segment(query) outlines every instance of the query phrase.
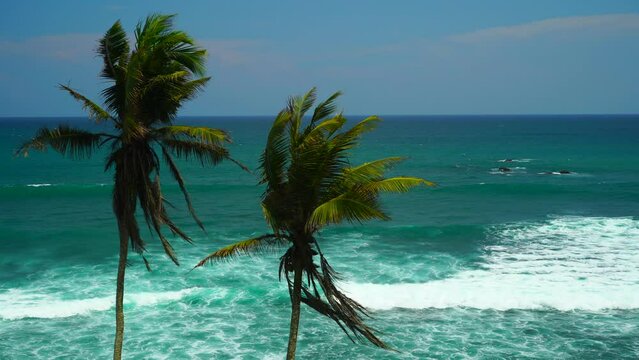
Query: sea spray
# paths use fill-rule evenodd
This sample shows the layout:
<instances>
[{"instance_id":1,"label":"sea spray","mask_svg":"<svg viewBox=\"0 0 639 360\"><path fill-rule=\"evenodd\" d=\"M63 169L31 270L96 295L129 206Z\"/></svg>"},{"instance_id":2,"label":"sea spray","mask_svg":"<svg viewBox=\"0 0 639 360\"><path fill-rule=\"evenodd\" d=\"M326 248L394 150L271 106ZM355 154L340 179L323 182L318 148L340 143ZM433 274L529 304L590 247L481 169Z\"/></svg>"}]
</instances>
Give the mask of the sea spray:
<instances>
[{"instance_id":1,"label":"sea spray","mask_svg":"<svg viewBox=\"0 0 639 360\"><path fill-rule=\"evenodd\" d=\"M424 283L383 284L347 283L343 284L344 289L364 305L373 309L409 308L413 309L463 307L482 309L508 310L513 309L542 309L599 311L609 309L639 309L639 221L629 218L557 217L544 222L510 224L490 230L497 243L485 247L484 262L481 269L462 271L448 278Z\"/></svg>"}]
</instances>

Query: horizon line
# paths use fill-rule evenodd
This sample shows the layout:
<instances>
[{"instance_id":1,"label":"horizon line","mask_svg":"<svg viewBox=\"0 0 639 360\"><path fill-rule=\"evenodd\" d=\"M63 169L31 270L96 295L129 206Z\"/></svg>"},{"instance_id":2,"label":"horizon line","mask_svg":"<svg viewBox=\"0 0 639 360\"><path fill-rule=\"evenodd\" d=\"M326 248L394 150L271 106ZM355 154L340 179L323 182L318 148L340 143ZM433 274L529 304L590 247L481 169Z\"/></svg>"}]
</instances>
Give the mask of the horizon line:
<instances>
[{"instance_id":1,"label":"horizon line","mask_svg":"<svg viewBox=\"0 0 639 360\"><path fill-rule=\"evenodd\" d=\"M491 116L499 117L514 116L639 116L639 113L503 113L499 114L483 113L475 114L371 114L346 114L343 116L365 116L363 117L371 116L388 117L386 116L401 117L468 117ZM76 115L49 115L45 116L37 115L0 115L0 119L21 118L31 118L54 119L66 118L83 119L88 119L88 116ZM225 117L229 118L252 117L275 117L276 114L263 114L259 115L185 115L175 117L177 118L192 118L213 117L218 118Z\"/></svg>"}]
</instances>

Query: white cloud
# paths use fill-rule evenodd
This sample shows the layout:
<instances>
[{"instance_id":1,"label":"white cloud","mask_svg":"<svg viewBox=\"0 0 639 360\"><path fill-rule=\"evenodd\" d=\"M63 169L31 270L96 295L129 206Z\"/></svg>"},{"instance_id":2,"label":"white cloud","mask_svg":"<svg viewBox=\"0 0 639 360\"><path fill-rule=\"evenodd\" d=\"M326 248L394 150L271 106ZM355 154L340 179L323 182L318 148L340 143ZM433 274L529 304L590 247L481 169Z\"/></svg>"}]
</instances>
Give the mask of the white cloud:
<instances>
[{"instance_id":1,"label":"white cloud","mask_svg":"<svg viewBox=\"0 0 639 360\"><path fill-rule=\"evenodd\" d=\"M451 36L447 38L453 41L467 43L480 43L489 41L527 39L546 34L553 34L585 31L589 30L610 31L631 31L635 32L639 31L639 14L609 14L605 15L554 18L511 26L497 27L489 28Z\"/></svg>"},{"instance_id":2,"label":"white cloud","mask_svg":"<svg viewBox=\"0 0 639 360\"><path fill-rule=\"evenodd\" d=\"M101 35L95 34L66 34L62 35L52 35L33 37L20 41L0 40L0 56L22 56L46 58L51 59L69 62L79 62L94 57L97 46L97 41Z\"/></svg>"}]
</instances>

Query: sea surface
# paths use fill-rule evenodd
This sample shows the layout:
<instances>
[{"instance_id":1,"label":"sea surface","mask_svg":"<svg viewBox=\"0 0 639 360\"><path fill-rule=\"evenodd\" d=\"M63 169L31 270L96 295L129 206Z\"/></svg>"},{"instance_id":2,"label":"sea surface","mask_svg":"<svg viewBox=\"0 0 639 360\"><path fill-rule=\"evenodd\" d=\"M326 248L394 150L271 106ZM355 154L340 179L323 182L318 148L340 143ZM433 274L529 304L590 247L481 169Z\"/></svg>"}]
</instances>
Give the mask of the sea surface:
<instances>
[{"instance_id":1,"label":"sea surface","mask_svg":"<svg viewBox=\"0 0 639 360\"><path fill-rule=\"evenodd\" d=\"M370 322L398 352L383 351L368 345L352 344L333 321L303 308L297 357L308 359L639 359L639 116L387 116L376 132L370 133L352 155L353 164L392 155L409 157L392 174L420 176L436 182L438 187L417 189L408 194L385 196L382 201L394 220L328 228L320 234L320 242L331 263L342 275L341 287L371 310ZM97 153L91 160L69 160L50 150L23 158L13 158L13 150L43 125L65 122L92 129L109 130L83 119L0 118L0 359L105 359L111 357L114 329L114 300L118 247L116 225L111 209L112 173L104 173L104 152ZM262 189L254 177L229 164L203 169L199 164L182 162L181 168L207 233L201 232L188 216L176 183L162 173L163 189L175 207L173 217L195 240L194 246L174 240L182 266L176 267L163 253L158 241L146 232L152 271L148 273L138 255L132 254L126 276L124 356L129 359L283 359L287 342L290 304L285 285L278 281L278 259L283 251L239 258L190 271L199 259L217 248L268 231L258 206ZM234 157L255 169L272 119L268 117L204 117L180 119L179 123L208 125L229 130L235 141L230 147Z\"/></svg>"}]
</instances>

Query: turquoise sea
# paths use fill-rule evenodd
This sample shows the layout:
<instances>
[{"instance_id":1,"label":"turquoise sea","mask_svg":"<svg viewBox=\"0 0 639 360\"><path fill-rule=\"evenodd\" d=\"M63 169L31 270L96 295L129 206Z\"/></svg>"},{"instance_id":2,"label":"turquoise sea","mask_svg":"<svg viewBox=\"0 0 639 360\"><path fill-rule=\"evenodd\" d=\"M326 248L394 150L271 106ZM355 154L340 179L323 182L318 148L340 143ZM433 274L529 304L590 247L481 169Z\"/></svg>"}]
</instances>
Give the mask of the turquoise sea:
<instances>
[{"instance_id":1,"label":"turquoise sea","mask_svg":"<svg viewBox=\"0 0 639 360\"><path fill-rule=\"evenodd\" d=\"M343 277L342 288L373 311L371 322L399 352L388 352L365 345L353 345L334 322L304 308L302 315L298 358L311 359L639 359L639 116L604 116L390 116L353 152L353 163L394 155L409 157L393 173L421 176L438 183L439 187L383 198L394 221L334 227L321 232L322 249ZM103 153L90 160L68 160L51 151L15 159L11 152L44 124L54 125L61 119L5 118L0 119L0 359L103 359L111 357L114 328L114 296L118 246L115 222L111 210L112 174L103 173ZM261 188L254 177L229 164L204 169L195 163L182 163L182 170L207 233L202 233L187 215L177 185L164 173L164 190L175 205L174 217L197 242L193 245L174 240L182 265L176 268L163 254L158 241L147 235L152 272L147 272L140 258L132 254L126 280L125 308L126 328L124 350L127 359L283 359L287 342L290 307L285 284L278 282L278 253L223 262L189 272L195 262L216 248L266 231L259 207ZM181 119L180 123L205 124L229 130L236 141L230 147L235 158L255 168L271 121L268 117L205 117ZM74 125L97 128L84 119L70 119Z\"/></svg>"}]
</instances>

